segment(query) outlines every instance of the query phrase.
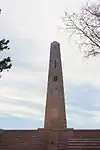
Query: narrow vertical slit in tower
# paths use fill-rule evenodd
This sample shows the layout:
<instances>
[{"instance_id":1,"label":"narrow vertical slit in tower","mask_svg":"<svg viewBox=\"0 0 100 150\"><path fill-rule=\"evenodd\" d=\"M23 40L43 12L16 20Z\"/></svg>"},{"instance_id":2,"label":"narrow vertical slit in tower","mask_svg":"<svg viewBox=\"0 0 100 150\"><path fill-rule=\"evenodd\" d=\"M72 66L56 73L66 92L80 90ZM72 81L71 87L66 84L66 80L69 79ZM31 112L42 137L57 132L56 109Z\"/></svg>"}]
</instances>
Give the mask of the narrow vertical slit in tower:
<instances>
[{"instance_id":1,"label":"narrow vertical slit in tower","mask_svg":"<svg viewBox=\"0 0 100 150\"><path fill-rule=\"evenodd\" d=\"M55 82L59 79L58 78L57 76L54 76L54 80Z\"/></svg>"},{"instance_id":2,"label":"narrow vertical slit in tower","mask_svg":"<svg viewBox=\"0 0 100 150\"><path fill-rule=\"evenodd\" d=\"M54 62L54 67L56 68L57 67L56 60Z\"/></svg>"}]
</instances>

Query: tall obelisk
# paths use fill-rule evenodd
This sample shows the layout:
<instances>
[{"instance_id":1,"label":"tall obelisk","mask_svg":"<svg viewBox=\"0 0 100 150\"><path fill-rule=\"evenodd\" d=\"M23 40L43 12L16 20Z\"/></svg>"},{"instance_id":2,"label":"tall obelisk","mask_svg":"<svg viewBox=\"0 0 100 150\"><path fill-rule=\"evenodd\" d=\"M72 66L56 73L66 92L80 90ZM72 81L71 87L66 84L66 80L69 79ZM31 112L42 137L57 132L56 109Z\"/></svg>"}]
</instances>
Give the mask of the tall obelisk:
<instances>
[{"instance_id":1,"label":"tall obelisk","mask_svg":"<svg viewBox=\"0 0 100 150\"><path fill-rule=\"evenodd\" d=\"M60 48L60 44L57 42L55 41L51 43L50 53L49 68L48 80L47 95L46 103L45 114L45 119L44 128L47 129L65 129L67 128L66 117L65 105L64 94L63 80L62 69L61 59Z\"/></svg>"}]
</instances>

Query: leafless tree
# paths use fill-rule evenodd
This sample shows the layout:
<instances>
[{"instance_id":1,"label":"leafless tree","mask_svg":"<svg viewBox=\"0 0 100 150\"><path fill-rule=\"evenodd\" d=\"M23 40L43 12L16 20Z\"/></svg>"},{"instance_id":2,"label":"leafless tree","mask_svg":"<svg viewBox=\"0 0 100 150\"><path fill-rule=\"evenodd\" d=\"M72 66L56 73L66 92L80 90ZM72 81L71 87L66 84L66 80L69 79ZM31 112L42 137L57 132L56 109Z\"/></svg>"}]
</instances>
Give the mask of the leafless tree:
<instances>
[{"instance_id":1,"label":"leafless tree","mask_svg":"<svg viewBox=\"0 0 100 150\"><path fill-rule=\"evenodd\" d=\"M85 54L86 57L93 56L98 56L96 55L100 54L100 3L95 3L97 4L87 4L83 7L80 9L80 13L75 13L69 14L66 10L65 13L65 17L64 15L63 20L65 27L65 28L67 31L71 31L71 35L78 35L80 38L79 46L84 50Z\"/></svg>"}]
</instances>

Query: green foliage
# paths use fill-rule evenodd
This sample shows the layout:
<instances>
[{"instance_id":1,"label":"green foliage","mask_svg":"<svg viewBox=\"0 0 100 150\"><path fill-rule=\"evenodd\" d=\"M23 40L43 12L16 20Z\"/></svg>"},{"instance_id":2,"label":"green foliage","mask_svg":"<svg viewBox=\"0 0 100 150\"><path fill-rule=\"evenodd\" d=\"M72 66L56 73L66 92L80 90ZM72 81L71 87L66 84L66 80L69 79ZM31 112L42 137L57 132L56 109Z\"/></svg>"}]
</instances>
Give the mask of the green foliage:
<instances>
[{"instance_id":1,"label":"green foliage","mask_svg":"<svg viewBox=\"0 0 100 150\"><path fill-rule=\"evenodd\" d=\"M1 72L5 70L9 71L9 70L12 66L11 62L11 58L10 57L6 57L8 58L4 58L3 60L0 60L0 72ZM9 50L8 43L9 45L9 40L2 39L1 41L0 39L0 52L4 51L5 50ZM1 14L1 10L0 8L0 12ZM1 76L0 75L0 77L1 77Z\"/></svg>"},{"instance_id":2,"label":"green foliage","mask_svg":"<svg viewBox=\"0 0 100 150\"><path fill-rule=\"evenodd\" d=\"M5 58L4 59L0 61L0 72L4 71L2 70L7 70L8 71L12 66L11 62L11 58L9 57ZM0 42L0 51L7 50L9 50L8 44L9 42L9 40L2 39Z\"/></svg>"}]
</instances>

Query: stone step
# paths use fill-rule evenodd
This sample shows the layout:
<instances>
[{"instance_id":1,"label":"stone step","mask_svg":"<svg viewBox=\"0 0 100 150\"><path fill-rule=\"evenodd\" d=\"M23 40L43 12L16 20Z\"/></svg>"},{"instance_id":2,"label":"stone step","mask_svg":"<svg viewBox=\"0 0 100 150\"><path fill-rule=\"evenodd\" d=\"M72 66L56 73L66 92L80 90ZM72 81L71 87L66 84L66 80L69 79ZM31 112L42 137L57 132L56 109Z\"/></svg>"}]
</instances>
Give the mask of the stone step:
<instances>
[{"instance_id":1,"label":"stone step","mask_svg":"<svg viewBox=\"0 0 100 150\"><path fill-rule=\"evenodd\" d=\"M88 140L93 141L91 140L96 141L100 141L100 138L68 138L68 141L71 141L69 140L74 141L72 140L77 141L86 141L84 140L88 141L86 140L90 141Z\"/></svg>"},{"instance_id":2,"label":"stone step","mask_svg":"<svg viewBox=\"0 0 100 150\"><path fill-rule=\"evenodd\" d=\"M76 145L78 146L72 145L67 147L69 148L67 149L74 149L72 150L77 149L84 149L82 148L86 149L90 148L94 148L94 150L97 148L99 148L100 150L100 146L95 146L97 145L93 146L80 146Z\"/></svg>"},{"instance_id":3,"label":"stone step","mask_svg":"<svg viewBox=\"0 0 100 150\"><path fill-rule=\"evenodd\" d=\"M99 150L100 148L100 139L93 139L95 138L91 139L93 138L86 139L88 138L81 139L83 138L76 138L78 139L74 138L69 138L71 139L63 140L58 140L57 145L57 150L79 150L86 149L84 150L88 149L93 150L94 148L94 150L98 149Z\"/></svg>"}]
</instances>

